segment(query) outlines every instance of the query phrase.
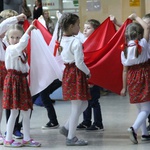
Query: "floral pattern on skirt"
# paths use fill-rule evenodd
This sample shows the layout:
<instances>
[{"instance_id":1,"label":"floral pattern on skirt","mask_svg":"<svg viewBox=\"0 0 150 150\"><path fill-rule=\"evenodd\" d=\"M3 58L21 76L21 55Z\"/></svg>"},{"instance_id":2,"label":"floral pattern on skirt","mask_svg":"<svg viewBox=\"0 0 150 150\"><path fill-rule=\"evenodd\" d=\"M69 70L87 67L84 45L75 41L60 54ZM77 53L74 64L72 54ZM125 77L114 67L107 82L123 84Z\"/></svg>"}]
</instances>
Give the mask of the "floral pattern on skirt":
<instances>
[{"instance_id":1,"label":"floral pattern on skirt","mask_svg":"<svg viewBox=\"0 0 150 150\"><path fill-rule=\"evenodd\" d=\"M150 101L150 62L146 62L138 65L130 66L128 70L127 81L128 85L128 89L130 98L130 103L140 103L148 101Z\"/></svg>"},{"instance_id":2,"label":"floral pattern on skirt","mask_svg":"<svg viewBox=\"0 0 150 150\"><path fill-rule=\"evenodd\" d=\"M27 80L27 73L22 73L15 70L8 70L8 72L5 78L4 83L3 98L2 103L3 101L3 108L6 109L17 109L26 111L33 108L33 105L29 88Z\"/></svg>"},{"instance_id":3,"label":"floral pattern on skirt","mask_svg":"<svg viewBox=\"0 0 150 150\"><path fill-rule=\"evenodd\" d=\"M3 90L4 80L7 73L7 71L5 67L5 62L4 61L0 61L0 90L2 91Z\"/></svg>"},{"instance_id":4,"label":"floral pattern on skirt","mask_svg":"<svg viewBox=\"0 0 150 150\"><path fill-rule=\"evenodd\" d=\"M80 70L76 67L74 63L72 64L65 64L66 67L63 74L62 87L63 95L63 99L66 100L90 100L91 98L90 91L88 87L88 84L85 73Z\"/></svg>"}]
</instances>

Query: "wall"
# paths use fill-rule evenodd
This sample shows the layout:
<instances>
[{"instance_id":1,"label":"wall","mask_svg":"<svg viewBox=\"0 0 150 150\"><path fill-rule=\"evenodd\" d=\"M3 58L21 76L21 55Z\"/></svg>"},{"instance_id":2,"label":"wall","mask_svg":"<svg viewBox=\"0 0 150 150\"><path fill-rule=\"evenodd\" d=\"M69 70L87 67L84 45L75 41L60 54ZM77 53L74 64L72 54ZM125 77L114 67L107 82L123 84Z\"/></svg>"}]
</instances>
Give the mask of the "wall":
<instances>
[{"instance_id":1,"label":"wall","mask_svg":"<svg viewBox=\"0 0 150 150\"><path fill-rule=\"evenodd\" d=\"M111 14L115 16L120 21L125 21L126 19L131 13L136 12L139 16L143 16L145 13L145 0L83 0L79 0L79 11L80 21L81 31L83 30L83 26L85 21L92 18L92 19L96 19L102 22ZM138 6L130 6L130 1L135 3L132 4ZM100 6L98 9L97 6L100 5ZM90 9L89 6L89 2L90 4ZM150 0L146 0L149 1L150 1ZM137 2L139 1L139 3Z\"/></svg>"}]
</instances>

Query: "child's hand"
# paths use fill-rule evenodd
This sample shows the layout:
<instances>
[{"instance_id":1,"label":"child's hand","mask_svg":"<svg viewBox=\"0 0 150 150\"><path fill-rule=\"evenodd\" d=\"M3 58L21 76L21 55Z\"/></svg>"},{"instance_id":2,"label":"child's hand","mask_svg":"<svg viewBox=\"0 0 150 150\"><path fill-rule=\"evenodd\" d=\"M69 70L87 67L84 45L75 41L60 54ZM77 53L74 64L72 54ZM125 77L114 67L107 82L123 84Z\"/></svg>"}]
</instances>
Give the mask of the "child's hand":
<instances>
[{"instance_id":1,"label":"child's hand","mask_svg":"<svg viewBox=\"0 0 150 150\"><path fill-rule=\"evenodd\" d=\"M86 78L89 79L91 76L90 72L87 76L86 74Z\"/></svg>"},{"instance_id":2,"label":"child's hand","mask_svg":"<svg viewBox=\"0 0 150 150\"><path fill-rule=\"evenodd\" d=\"M115 23L116 21L116 20L115 16L111 15L109 15L111 21Z\"/></svg>"},{"instance_id":3,"label":"child's hand","mask_svg":"<svg viewBox=\"0 0 150 150\"><path fill-rule=\"evenodd\" d=\"M23 13L17 16L18 21L26 20L27 19L26 15L24 15Z\"/></svg>"},{"instance_id":4,"label":"child's hand","mask_svg":"<svg viewBox=\"0 0 150 150\"><path fill-rule=\"evenodd\" d=\"M126 90L127 89L123 88L120 93L121 96L126 96Z\"/></svg>"},{"instance_id":5,"label":"child's hand","mask_svg":"<svg viewBox=\"0 0 150 150\"><path fill-rule=\"evenodd\" d=\"M56 16L58 20L59 20L62 14L58 11L56 11Z\"/></svg>"},{"instance_id":6,"label":"child's hand","mask_svg":"<svg viewBox=\"0 0 150 150\"><path fill-rule=\"evenodd\" d=\"M133 14L131 14L128 18L132 20L135 20L137 16L134 12Z\"/></svg>"}]
</instances>

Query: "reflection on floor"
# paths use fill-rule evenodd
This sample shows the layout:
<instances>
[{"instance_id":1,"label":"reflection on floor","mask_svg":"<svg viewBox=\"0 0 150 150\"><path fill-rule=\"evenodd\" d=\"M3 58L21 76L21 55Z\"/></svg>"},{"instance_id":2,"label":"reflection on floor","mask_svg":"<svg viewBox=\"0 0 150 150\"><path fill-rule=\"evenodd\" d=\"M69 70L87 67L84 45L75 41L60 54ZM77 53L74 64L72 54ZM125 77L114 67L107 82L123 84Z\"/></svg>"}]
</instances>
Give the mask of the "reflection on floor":
<instances>
[{"instance_id":1,"label":"reflection on floor","mask_svg":"<svg viewBox=\"0 0 150 150\"><path fill-rule=\"evenodd\" d=\"M103 120L105 131L97 132L87 132L83 130L81 131L77 130L77 136L84 139L89 141L89 145L87 146L79 147L70 147L65 145L65 138L61 135L59 133L59 129L43 130L42 131L41 126L45 125L48 122L46 110L44 107L34 106L33 117L32 115L31 124L31 136L42 143L42 147L38 149L47 150L45 149L62 150L117 150L146 150L150 148L150 143L148 142L144 142L140 140L141 134L139 130L138 137L139 144L136 145L131 143L127 132L127 128L131 126L134 121L136 117L136 110L135 105L133 105L129 104L129 100L127 95L127 97L122 97L115 94L110 93L109 95L103 96L100 98L100 102L102 111ZM56 101L55 106L55 107L60 125L63 125L68 117L70 112L70 102L58 101ZM3 114L2 125L2 130L4 134L6 128L5 119L5 113ZM0 150L14 150L19 148L7 148L3 146L0 146ZM23 147L18 149L23 149L33 150L38 148L35 148ZM80 120L81 121L82 120L82 116L81 115Z\"/></svg>"}]
</instances>

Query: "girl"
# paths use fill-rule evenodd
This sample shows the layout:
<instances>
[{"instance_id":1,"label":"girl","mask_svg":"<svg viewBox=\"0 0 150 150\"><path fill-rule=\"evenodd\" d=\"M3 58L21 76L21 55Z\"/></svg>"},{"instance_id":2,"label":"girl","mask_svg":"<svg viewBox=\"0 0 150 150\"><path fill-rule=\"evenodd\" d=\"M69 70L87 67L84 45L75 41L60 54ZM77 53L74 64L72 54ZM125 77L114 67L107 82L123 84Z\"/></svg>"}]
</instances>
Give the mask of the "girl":
<instances>
[{"instance_id":1,"label":"girl","mask_svg":"<svg viewBox=\"0 0 150 150\"><path fill-rule=\"evenodd\" d=\"M6 69L4 63L5 55L5 51L6 47L3 41L4 36L6 31L9 27L11 25L16 23L21 20L25 19L27 17L23 14L21 14L17 16L13 16L16 15L16 12L12 10L5 10L0 13L0 17L1 16L3 17L0 19L4 20L0 23L0 124L1 122L3 109L2 111L2 104L3 88L4 78L5 78L7 71L6 73ZM0 145L3 144L3 137L1 133L1 129L0 131ZM8 19L5 19L6 18Z\"/></svg>"},{"instance_id":2,"label":"girl","mask_svg":"<svg viewBox=\"0 0 150 150\"><path fill-rule=\"evenodd\" d=\"M29 123L30 118L30 114L32 107L32 103L30 91L28 86L27 77L27 58L24 51L28 43L29 34L32 29L34 29L34 28L33 24L32 26L31 24L24 34L24 31L22 27L22 26L16 24L12 26L7 30L6 35L9 45L6 50L5 59L5 66L7 70L7 74L4 81L4 88L3 93L4 91L3 100L3 108L6 109L11 109L11 113L9 118L8 121L6 130L7 132L6 137L4 142L4 146L9 147L32 146L37 147L41 145L40 143L33 141L30 137L29 131L30 129L30 121ZM23 115L23 130L24 134L23 141L22 143L16 142L12 139L12 135L15 122L18 113L20 109Z\"/></svg>"},{"instance_id":3,"label":"girl","mask_svg":"<svg viewBox=\"0 0 150 150\"><path fill-rule=\"evenodd\" d=\"M139 23L132 23L128 25L126 29L125 34L127 45L124 51L122 51L121 55L121 59L123 66L124 64L123 75L123 88L121 91L121 95L125 97L127 90L127 85L128 83L128 88L130 99L130 103L132 104L136 104L138 111L138 115L134 123L128 130L130 138L131 141L136 144L138 143L137 136L138 129L141 127L142 135L141 140L150 140L150 136L146 128L146 120L150 112L150 76L149 53L150 53L148 48L149 34L149 28L147 24L140 18L135 14L132 14L128 17L133 20L135 20Z\"/></svg>"},{"instance_id":4,"label":"girl","mask_svg":"<svg viewBox=\"0 0 150 150\"><path fill-rule=\"evenodd\" d=\"M69 146L81 146L86 145L89 143L87 141L81 140L76 137L75 133L79 118L80 114L86 109L88 104L87 100L91 99L90 93L88 88L87 77L90 77L90 72L84 62L83 55L82 45L80 41L73 35L77 35L79 31L79 18L77 15L70 13L64 13L59 20L58 35L60 35L57 40L61 42L60 43L61 47L58 49L62 48L63 49L61 54L62 60L63 60L65 65L65 69L63 75L62 83L63 95L63 99L66 100L71 100L71 113L69 118L65 125L60 129L60 133L66 136L67 137L66 141L66 145Z\"/></svg>"}]
</instances>

